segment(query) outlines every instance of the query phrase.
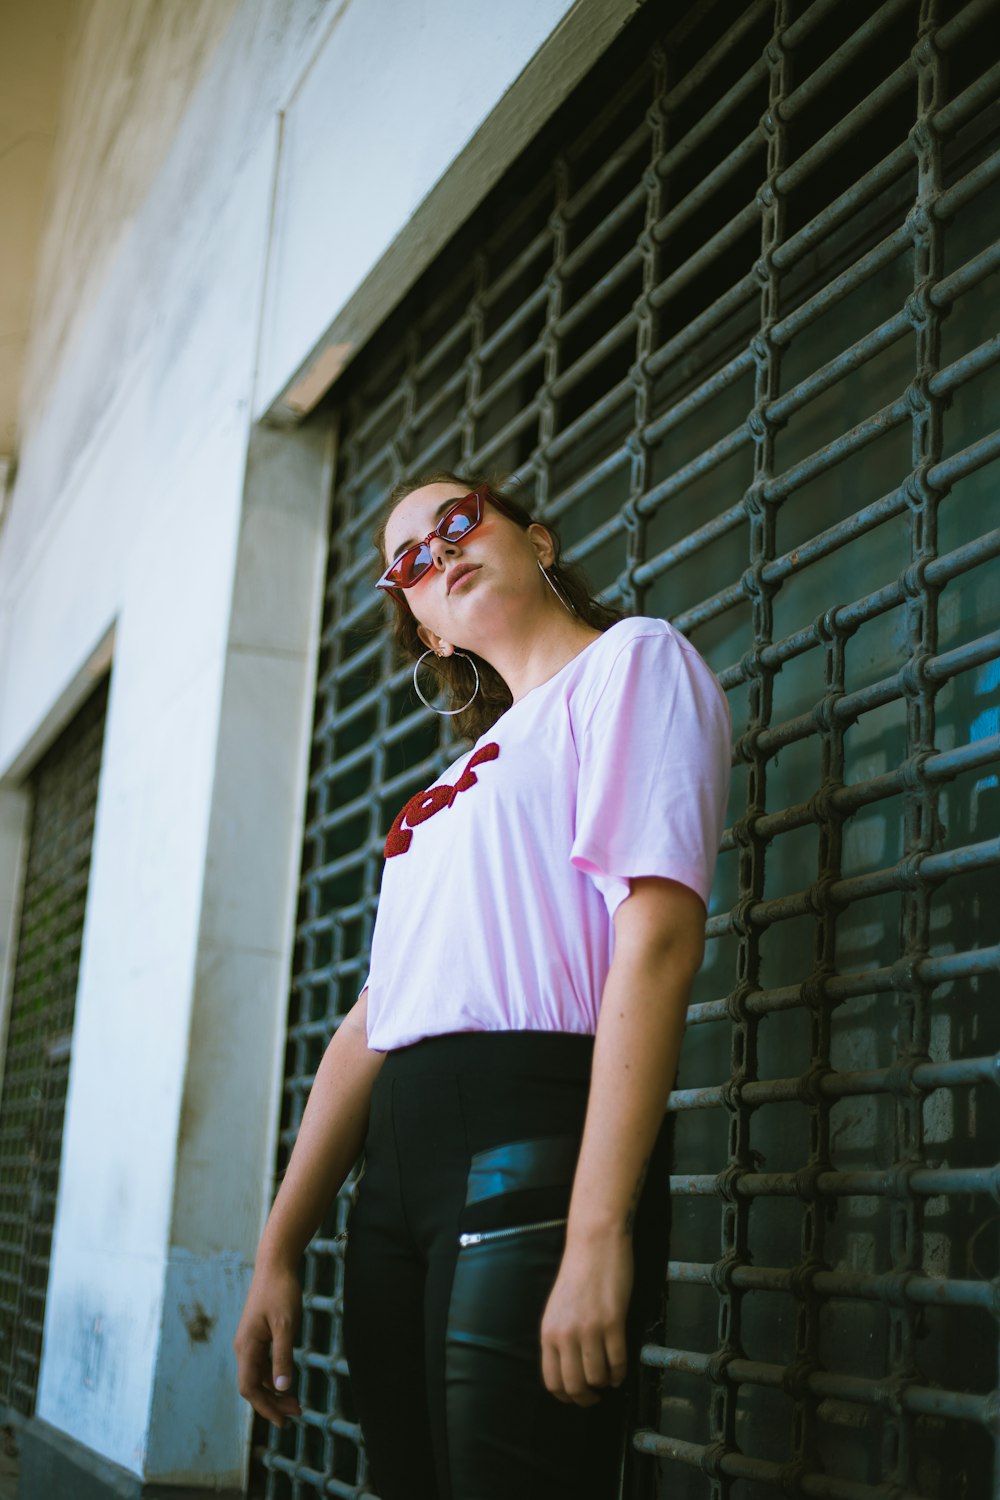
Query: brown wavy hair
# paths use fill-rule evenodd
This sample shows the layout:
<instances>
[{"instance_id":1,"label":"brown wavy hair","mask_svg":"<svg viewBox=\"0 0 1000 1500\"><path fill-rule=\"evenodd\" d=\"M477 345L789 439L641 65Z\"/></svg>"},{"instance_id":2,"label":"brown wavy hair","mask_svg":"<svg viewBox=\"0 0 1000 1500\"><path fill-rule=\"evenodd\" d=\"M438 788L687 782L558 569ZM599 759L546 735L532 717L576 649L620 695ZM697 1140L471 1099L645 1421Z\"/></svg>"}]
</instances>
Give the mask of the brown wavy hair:
<instances>
[{"instance_id":1,"label":"brown wavy hair","mask_svg":"<svg viewBox=\"0 0 1000 1500\"><path fill-rule=\"evenodd\" d=\"M510 494L511 478L492 474L460 474L441 470L401 480L391 490L372 539L379 556L378 577L387 565L384 542L387 523L394 509L407 495L430 484L452 483L468 493L485 485L492 501L502 513L525 530L537 520ZM552 537L556 551L553 564L547 571L583 623L603 632L623 617L621 610L599 603L585 574L578 565L561 561L559 537L548 522L540 522ZM480 676L480 690L468 708L454 715L453 722L459 735L474 742L512 705L512 696L502 676L477 653L465 652L474 660ZM453 709L466 702L475 680L468 661L457 656L427 658L422 669L435 675L446 689L446 707ZM417 660L427 650L417 634L418 623L399 593L386 593L391 602L393 636L403 656Z\"/></svg>"}]
</instances>

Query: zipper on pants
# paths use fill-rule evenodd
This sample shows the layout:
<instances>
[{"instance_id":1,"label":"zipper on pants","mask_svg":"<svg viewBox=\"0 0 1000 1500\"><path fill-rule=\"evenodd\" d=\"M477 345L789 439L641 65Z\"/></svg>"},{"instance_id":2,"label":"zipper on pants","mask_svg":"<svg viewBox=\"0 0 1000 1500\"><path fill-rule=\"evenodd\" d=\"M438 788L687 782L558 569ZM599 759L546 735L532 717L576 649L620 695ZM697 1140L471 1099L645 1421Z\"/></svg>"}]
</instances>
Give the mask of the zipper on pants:
<instances>
[{"instance_id":1,"label":"zipper on pants","mask_svg":"<svg viewBox=\"0 0 1000 1500\"><path fill-rule=\"evenodd\" d=\"M569 1220L565 1217L541 1221L531 1224L474 1233L464 1233L459 1236L459 1245L463 1248L481 1243L513 1237L524 1234L565 1225Z\"/></svg>"}]
</instances>

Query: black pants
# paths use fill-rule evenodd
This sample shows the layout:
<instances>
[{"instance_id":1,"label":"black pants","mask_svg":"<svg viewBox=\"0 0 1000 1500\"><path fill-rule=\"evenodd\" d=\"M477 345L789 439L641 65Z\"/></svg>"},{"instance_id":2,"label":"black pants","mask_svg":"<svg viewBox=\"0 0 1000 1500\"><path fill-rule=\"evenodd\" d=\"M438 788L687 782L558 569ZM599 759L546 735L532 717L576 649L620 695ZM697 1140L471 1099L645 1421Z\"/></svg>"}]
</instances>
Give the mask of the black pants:
<instances>
[{"instance_id":1,"label":"black pants","mask_svg":"<svg viewBox=\"0 0 1000 1500\"><path fill-rule=\"evenodd\" d=\"M552 1033L454 1033L390 1053L376 1081L362 1176L347 1233L344 1342L376 1490L387 1500L617 1500L628 1429L637 1419L638 1348L657 1322L664 1292L669 1216L669 1115L656 1144L635 1226L636 1281L628 1318L630 1377L589 1409L559 1402L544 1387L540 1364L540 1323L561 1259L569 1199L587 1103L593 1039Z\"/></svg>"}]
</instances>

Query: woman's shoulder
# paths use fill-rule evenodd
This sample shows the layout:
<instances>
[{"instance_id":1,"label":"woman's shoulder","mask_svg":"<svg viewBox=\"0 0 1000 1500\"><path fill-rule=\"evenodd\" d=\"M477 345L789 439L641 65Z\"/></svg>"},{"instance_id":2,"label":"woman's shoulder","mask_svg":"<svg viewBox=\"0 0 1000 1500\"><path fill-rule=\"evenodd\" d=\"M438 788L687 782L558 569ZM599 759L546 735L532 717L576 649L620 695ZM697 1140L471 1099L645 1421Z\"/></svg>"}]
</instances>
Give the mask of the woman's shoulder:
<instances>
[{"instance_id":1,"label":"woman's shoulder","mask_svg":"<svg viewBox=\"0 0 1000 1500\"><path fill-rule=\"evenodd\" d=\"M617 621L604 632L604 640L617 642L620 646L630 640L646 636L676 636L681 639L680 633L664 618L641 615L628 615Z\"/></svg>"},{"instance_id":2,"label":"woman's shoulder","mask_svg":"<svg viewBox=\"0 0 1000 1500\"><path fill-rule=\"evenodd\" d=\"M644 697L663 695L671 689L671 685L683 679L692 683L711 683L713 691L724 700L725 696L709 665L690 641L668 621L659 617L637 615L624 617L608 628L593 646L587 672L579 683L579 709L592 710L599 702L637 694Z\"/></svg>"},{"instance_id":3,"label":"woman's shoulder","mask_svg":"<svg viewBox=\"0 0 1000 1500\"><path fill-rule=\"evenodd\" d=\"M651 641L655 643L652 647L654 653L671 655L674 649L678 648L690 650L694 649L683 635L664 618L640 615L625 616L604 631L599 642L595 642L592 663L596 670L606 672L619 657L629 654L642 642Z\"/></svg>"},{"instance_id":4,"label":"woman's shoulder","mask_svg":"<svg viewBox=\"0 0 1000 1500\"><path fill-rule=\"evenodd\" d=\"M576 673L570 694L571 706L577 713L586 716L595 703L603 697L608 686L626 670L638 651L650 651L660 656L665 645L669 653L671 637L679 634L666 621L655 617L637 615L624 617L607 628L580 657L580 670Z\"/></svg>"}]
</instances>

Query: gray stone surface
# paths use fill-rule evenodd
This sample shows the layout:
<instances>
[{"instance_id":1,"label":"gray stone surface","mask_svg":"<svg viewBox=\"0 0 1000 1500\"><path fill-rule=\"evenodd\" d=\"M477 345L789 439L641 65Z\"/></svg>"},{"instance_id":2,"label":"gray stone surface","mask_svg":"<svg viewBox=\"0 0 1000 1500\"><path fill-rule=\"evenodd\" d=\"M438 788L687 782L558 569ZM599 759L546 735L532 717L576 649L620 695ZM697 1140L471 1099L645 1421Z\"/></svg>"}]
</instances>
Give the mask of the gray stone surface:
<instances>
[{"instance_id":1,"label":"gray stone surface","mask_svg":"<svg viewBox=\"0 0 1000 1500\"><path fill-rule=\"evenodd\" d=\"M143 1483L142 1479L109 1462L38 1418L34 1418L18 1433L21 1455L17 1488L0 1494L3 1500L244 1500L238 1491Z\"/></svg>"}]
</instances>

